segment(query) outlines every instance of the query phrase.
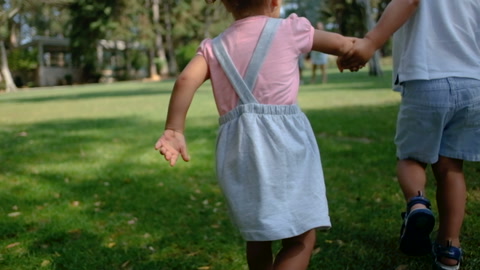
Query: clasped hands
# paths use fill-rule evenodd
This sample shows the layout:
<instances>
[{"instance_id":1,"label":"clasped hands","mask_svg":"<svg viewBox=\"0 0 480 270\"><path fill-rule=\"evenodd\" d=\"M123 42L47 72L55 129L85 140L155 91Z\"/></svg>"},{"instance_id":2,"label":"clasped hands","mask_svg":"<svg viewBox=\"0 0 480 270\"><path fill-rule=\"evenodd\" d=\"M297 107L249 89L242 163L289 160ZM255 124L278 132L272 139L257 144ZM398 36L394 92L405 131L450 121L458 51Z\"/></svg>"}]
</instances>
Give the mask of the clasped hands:
<instances>
[{"instance_id":1,"label":"clasped hands","mask_svg":"<svg viewBox=\"0 0 480 270\"><path fill-rule=\"evenodd\" d=\"M343 70L349 70L355 72L364 67L365 65L373 55L376 50L376 48L371 40L367 38L361 39L353 39L353 44L351 49L345 54L337 58L337 66L340 71L343 72Z\"/></svg>"}]
</instances>

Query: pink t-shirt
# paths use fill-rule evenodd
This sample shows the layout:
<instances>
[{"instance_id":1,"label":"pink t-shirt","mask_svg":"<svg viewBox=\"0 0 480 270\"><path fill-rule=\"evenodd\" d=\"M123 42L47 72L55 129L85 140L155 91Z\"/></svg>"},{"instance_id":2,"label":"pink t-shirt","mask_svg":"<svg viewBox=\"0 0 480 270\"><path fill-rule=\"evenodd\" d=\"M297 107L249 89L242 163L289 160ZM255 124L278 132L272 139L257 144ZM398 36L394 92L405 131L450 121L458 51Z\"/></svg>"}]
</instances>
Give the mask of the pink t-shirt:
<instances>
[{"instance_id":1,"label":"pink t-shirt","mask_svg":"<svg viewBox=\"0 0 480 270\"><path fill-rule=\"evenodd\" d=\"M312 50L314 29L306 18L292 14L281 22L258 76L253 94L260 104L289 105L296 103L299 86L299 80L298 59L300 55ZM259 37L268 18L267 16L253 16L234 22L229 28L224 31L222 39L225 47L241 76L245 74L250 59ZM219 114L222 115L235 108L238 103L238 97L215 56L213 52L211 39L205 39L200 45L197 53L205 58L208 64L215 100Z\"/></svg>"}]
</instances>

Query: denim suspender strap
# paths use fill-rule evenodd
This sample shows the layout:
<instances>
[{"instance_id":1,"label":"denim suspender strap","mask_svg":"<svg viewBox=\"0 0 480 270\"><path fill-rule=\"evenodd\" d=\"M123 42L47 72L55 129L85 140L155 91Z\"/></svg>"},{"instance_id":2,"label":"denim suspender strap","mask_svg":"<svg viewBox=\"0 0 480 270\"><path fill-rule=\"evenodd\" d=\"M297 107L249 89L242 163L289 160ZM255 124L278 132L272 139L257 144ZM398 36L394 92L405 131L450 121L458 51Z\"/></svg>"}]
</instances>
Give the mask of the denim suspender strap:
<instances>
[{"instance_id":1,"label":"denim suspender strap","mask_svg":"<svg viewBox=\"0 0 480 270\"><path fill-rule=\"evenodd\" d=\"M245 77L245 81L239 74L223 44L220 35L213 40L213 50L216 57L230 81L240 99L240 102L244 104L251 103L258 103L252 93L258 73L264 60L277 29L281 20L269 18L266 23L250 61Z\"/></svg>"},{"instance_id":2,"label":"denim suspender strap","mask_svg":"<svg viewBox=\"0 0 480 270\"><path fill-rule=\"evenodd\" d=\"M251 59L245 75L244 79L249 87L250 91L253 91L259 71L263 63L271 45L273 39L282 20L280 19L269 18L265 26L259 39Z\"/></svg>"}]
</instances>

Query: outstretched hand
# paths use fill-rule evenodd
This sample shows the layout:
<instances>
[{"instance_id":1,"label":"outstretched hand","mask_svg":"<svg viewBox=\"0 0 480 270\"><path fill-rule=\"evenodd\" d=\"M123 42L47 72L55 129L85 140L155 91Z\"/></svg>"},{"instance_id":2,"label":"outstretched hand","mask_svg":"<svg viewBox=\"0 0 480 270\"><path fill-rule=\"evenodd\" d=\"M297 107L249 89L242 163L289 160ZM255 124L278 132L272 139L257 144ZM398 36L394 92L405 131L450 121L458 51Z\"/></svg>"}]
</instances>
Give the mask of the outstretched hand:
<instances>
[{"instance_id":1,"label":"outstretched hand","mask_svg":"<svg viewBox=\"0 0 480 270\"><path fill-rule=\"evenodd\" d=\"M186 143L184 135L180 132L166 129L161 137L157 141L155 145L155 150L159 151L165 158L170 164L170 166L174 166L180 154L184 161L189 161L190 157L188 154Z\"/></svg>"},{"instance_id":2,"label":"outstretched hand","mask_svg":"<svg viewBox=\"0 0 480 270\"><path fill-rule=\"evenodd\" d=\"M364 39L359 39L355 41L351 50L344 55L337 58L337 66L340 71L343 72L343 70L347 69L351 71L357 71L365 66L365 65L373 55L375 53L376 49L372 42L368 39L362 38Z\"/></svg>"}]
</instances>

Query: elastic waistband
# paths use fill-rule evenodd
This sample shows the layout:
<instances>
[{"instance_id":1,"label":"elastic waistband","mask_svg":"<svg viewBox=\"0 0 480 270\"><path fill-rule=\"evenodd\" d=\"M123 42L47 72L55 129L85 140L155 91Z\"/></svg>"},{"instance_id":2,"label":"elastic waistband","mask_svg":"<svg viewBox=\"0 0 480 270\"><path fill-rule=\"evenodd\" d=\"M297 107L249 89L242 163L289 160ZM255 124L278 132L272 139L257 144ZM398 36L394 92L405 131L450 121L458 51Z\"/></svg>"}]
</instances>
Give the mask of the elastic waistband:
<instances>
[{"instance_id":1,"label":"elastic waistband","mask_svg":"<svg viewBox=\"0 0 480 270\"><path fill-rule=\"evenodd\" d=\"M236 118L241 115L246 113L250 113L270 115L288 115L297 114L302 112L298 105L294 104L295 105L274 105L258 104L252 103L250 104L243 104L238 106L229 112L219 118L219 123L220 125L225 123Z\"/></svg>"}]
</instances>

